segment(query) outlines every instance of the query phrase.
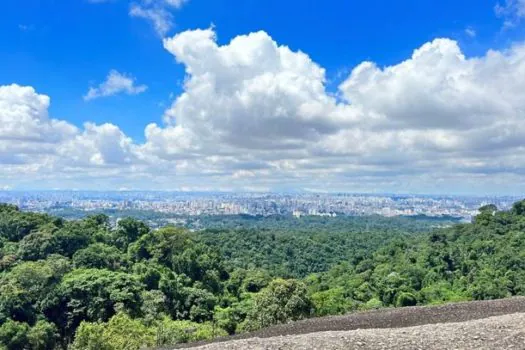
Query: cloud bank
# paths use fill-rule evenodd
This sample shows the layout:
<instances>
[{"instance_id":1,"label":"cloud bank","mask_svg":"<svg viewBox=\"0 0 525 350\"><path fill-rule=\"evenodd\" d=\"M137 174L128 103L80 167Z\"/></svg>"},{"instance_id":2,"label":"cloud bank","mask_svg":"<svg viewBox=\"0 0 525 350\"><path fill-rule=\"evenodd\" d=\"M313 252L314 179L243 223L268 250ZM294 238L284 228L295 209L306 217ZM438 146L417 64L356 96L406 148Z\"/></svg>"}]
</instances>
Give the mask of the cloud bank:
<instances>
[{"instance_id":1,"label":"cloud bank","mask_svg":"<svg viewBox=\"0 0 525 350\"><path fill-rule=\"evenodd\" d=\"M88 122L80 130L67 122L48 117L50 98L32 88L13 85L0 87L0 162L5 170L0 175L0 182L15 186L37 181L50 187L61 186L110 188L116 184L130 188L187 189L286 189L317 188L325 190L366 191L473 192L488 188L517 192L524 189L525 155L525 45L520 43L501 51L491 50L481 57L465 57L456 41L440 38L424 44L403 61L389 67L379 67L375 62L363 62L354 68L334 93L327 92L325 69L304 53L277 43L264 31L234 37L228 44L219 46L213 29L186 31L164 41L164 46L186 70L184 89L165 112L161 122L145 126L145 142L137 143L112 124L96 125ZM108 80L92 91L91 98L110 95L114 92L138 93L141 88L130 77L127 83L112 83Z\"/></svg>"}]
</instances>

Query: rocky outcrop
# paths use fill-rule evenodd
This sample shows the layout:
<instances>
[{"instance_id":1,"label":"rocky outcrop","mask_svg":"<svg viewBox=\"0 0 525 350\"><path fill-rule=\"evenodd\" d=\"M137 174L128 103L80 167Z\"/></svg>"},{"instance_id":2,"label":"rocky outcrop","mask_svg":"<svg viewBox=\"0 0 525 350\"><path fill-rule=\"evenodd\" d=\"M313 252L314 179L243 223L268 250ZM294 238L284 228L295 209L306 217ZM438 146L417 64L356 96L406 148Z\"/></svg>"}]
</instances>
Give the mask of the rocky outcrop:
<instances>
[{"instance_id":1,"label":"rocky outcrop","mask_svg":"<svg viewBox=\"0 0 525 350\"><path fill-rule=\"evenodd\" d=\"M518 297L502 300L467 302L436 306L399 308L356 313L347 315L312 319L268 328L254 333L219 339L210 344L188 344L184 346L202 350L235 349L395 349L525 349L525 298Z\"/></svg>"}]
</instances>

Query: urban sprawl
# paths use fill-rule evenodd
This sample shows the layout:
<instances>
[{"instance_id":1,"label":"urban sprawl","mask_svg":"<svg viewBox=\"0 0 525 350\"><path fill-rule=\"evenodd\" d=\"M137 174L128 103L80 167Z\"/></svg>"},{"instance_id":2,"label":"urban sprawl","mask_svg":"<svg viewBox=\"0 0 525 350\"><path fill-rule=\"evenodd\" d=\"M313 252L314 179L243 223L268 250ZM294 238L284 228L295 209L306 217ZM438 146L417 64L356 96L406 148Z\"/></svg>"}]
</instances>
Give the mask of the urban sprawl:
<instances>
[{"instance_id":1,"label":"urban sprawl","mask_svg":"<svg viewBox=\"0 0 525 350\"><path fill-rule=\"evenodd\" d=\"M143 210L185 216L210 215L236 215L240 214L269 216L271 215L316 216L358 215L405 216L425 215L434 217L445 216L459 217L469 221L477 213L480 206L491 203L496 205L501 209L507 209L518 197L485 197L367 194L330 194L308 193L289 194L267 193L196 193L174 192L125 191L111 192L76 191L2 191L0 195L0 202L14 203L24 210L45 212L63 209L74 209L88 212L98 210Z\"/></svg>"}]
</instances>

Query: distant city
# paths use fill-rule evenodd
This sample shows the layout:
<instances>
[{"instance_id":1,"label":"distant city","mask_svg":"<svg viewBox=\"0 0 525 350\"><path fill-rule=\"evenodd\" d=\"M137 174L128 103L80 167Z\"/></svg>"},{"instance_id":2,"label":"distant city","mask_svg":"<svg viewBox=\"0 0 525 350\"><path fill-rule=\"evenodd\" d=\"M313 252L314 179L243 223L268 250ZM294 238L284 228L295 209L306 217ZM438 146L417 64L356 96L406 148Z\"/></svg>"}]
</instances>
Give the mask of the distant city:
<instances>
[{"instance_id":1,"label":"distant city","mask_svg":"<svg viewBox=\"0 0 525 350\"><path fill-rule=\"evenodd\" d=\"M184 216L213 215L292 215L296 217L307 216L369 215L396 216L415 216L422 215L434 217L449 216L469 220L477 213L480 206L491 203L502 209L508 209L519 197L488 197L413 195L326 193L296 193L292 194L266 193L209 193L130 191L102 192L86 191L0 191L0 202L16 204L23 210L43 212L53 212L70 209L88 213L103 210L139 210Z\"/></svg>"}]
</instances>

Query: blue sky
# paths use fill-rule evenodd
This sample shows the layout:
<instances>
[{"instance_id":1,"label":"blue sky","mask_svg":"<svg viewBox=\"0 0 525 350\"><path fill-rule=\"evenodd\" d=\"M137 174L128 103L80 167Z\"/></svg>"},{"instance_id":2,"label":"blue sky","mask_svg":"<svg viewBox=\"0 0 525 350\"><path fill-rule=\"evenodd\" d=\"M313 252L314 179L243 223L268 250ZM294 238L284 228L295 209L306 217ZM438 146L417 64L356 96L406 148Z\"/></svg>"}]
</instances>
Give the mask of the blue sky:
<instances>
[{"instance_id":1,"label":"blue sky","mask_svg":"<svg viewBox=\"0 0 525 350\"><path fill-rule=\"evenodd\" d=\"M132 138L143 139L144 124L160 120L163 110L159 103L168 104L170 93L180 94L180 83L184 78L184 68L175 63L173 57L163 49L158 36L147 22L129 16L129 1L115 0L94 4L86 0L26 0L21 7L20 1L8 0L0 16L0 66L5 68L0 77L0 84L16 83L31 86L52 96L51 112L55 117L68 120L80 126L86 121L117 123ZM339 82L338 75L365 60L372 60L381 65L393 64L408 57L414 48L437 37L450 37L459 40L465 53L474 55L483 53L486 49L504 45L517 33L500 33L502 22L494 14L494 1L469 0L465 1L342 1L338 0L318 1L240 0L223 1L193 0L174 12L176 24L170 33L215 25L219 42L224 44L237 35L265 29L277 42L308 53L312 59L327 68L327 77ZM91 82L101 82L110 69L133 73L140 82L145 82L149 87L148 93L130 97L125 96L85 103L82 98ZM476 38L471 38L464 31L470 27L476 31Z\"/></svg>"},{"instance_id":2,"label":"blue sky","mask_svg":"<svg viewBox=\"0 0 525 350\"><path fill-rule=\"evenodd\" d=\"M130 139L134 154L111 165L110 156L93 161L98 167L81 170L83 166L67 164L67 180L57 181L55 171L66 165L57 165L69 156L64 153L49 155L53 170L46 169L47 174L21 178L15 174L24 170L12 164L32 158L19 149L12 152L18 162L1 161L13 171L9 176L0 177L0 185L7 188L54 187L63 182L66 187L82 187L87 171L108 188L115 186L113 180L131 188L146 188L146 180L153 177L157 188L192 188L195 174L176 172L160 181L155 175L158 170L147 170L144 152L158 151L159 145L149 147L144 127L155 122L165 133L169 127L186 126L199 141L205 134L192 129L191 118L181 111L196 110L201 100L196 99L196 105L176 106L178 98L188 90L183 83L198 77L187 70L198 66L187 53L192 45L177 41L170 50L163 40L199 29L212 29L217 47L227 46L234 37L262 31L279 47L287 46L295 54L301 52L324 71L322 87L327 97L334 96L336 103L367 107L368 99L340 88L361 62L370 61L380 68L398 65L411 58L414 51L437 38L446 38L454 43L467 58L485 57L488 50L503 52L523 41L525 32L521 20L525 13L525 3L521 0L494 1L476 0L454 1L349 1L333 0L315 1L239 0L235 1L171 0L27 0L23 1L7 0L0 15L0 86L18 85L32 88L37 95L50 96L51 102L46 117L76 126L78 134L85 133L84 123L116 126L123 137ZM292 133L274 137L290 137L290 143L277 142L274 147L285 150L292 146L303 151L303 156L286 154L277 160L259 155L260 145L256 139L239 144L226 138L214 140L225 148L220 152L202 151L205 147L198 144L198 152L189 148L182 150L166 141L167 151L155 162L191 162L197 159L206 164L214 157L223 157L230 164L214 168L212 179L208 179L211 188L222 188L234 178L247 177L241 186L274 189L279 179L268 173L257 174L254 169L271 169L275 164L301 160L309 165L314 153L318 160L321 144L305 146L307 138L322 142L320 135L334 136L351 117L318 127L308 124L301 139ZM380 169L376 168L376 155L362 155L355 161L348 158L342 163L356 165L351 169L333 171L362 178L349 188L341 187L342 179L333 179L333 189L360 190L358 184L372 177L366 188L395 191L397 184L384 179L379 186L376 178L384 176L404 177L403 190L425 191L434 189L434 170L423 165L418 174L403 174L401 163ZM487 164L475 146L468 150L459 146L462 160L469 158L468 164L483 163L483 170L457 169L457 175L473 172L474 191L498 192L499 185L482 177L500 167L505 176L518 176L520 172L505 165ZM86 99L89 87L97 88L112 70L132 80L135 86L148 86L142 91L128 92L121 90L98 98ZM148 19L131 15L133 5L143 10L170 13L173 25L159 33ZM301 178L285 186L296 188L316 188L324 183L320 174L317 180L307 184ZM423 128L425 132L448 133L449 126L429 124ZM121 177L117 164L126 164L120 171L129 174L129 167L140 168L135 178ZM460 192L456 181L444 178L444 191ZM256 109L248 109L238 120L258 119ZM250 125L260 125L254 122L231 126L242 132L250 132ZM377 109L374 113L384 115L387 120L394 112ZM406 124L404 130L423 130L418 126ZM0 113L12 115L6 102ZM285 167L281 164L276 170L286 177ZM203 164L191 164L188 168L201 169ZM407 180L416 175L430 180ZM242 156L231 156L234 146ZM518 52L508 60L522 59ZM226 121L236 120L236 116L228 115ZM205 53L195 59L207 60ZM451 130L447 137L458 138ZM254 159L245 159L246 153L250 153ZM478 87L485 86L473 77ZM254 43L266 38L252 38ZM316 167L325 166L322 159ZM200 113L213 114L213 109ZM172 142L178 145L182 137ZM384 130L384 125L373 130ZM310 172L304 178L312 179Z\"/></svg>"}]
</instances>

